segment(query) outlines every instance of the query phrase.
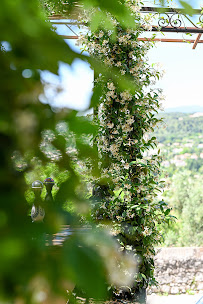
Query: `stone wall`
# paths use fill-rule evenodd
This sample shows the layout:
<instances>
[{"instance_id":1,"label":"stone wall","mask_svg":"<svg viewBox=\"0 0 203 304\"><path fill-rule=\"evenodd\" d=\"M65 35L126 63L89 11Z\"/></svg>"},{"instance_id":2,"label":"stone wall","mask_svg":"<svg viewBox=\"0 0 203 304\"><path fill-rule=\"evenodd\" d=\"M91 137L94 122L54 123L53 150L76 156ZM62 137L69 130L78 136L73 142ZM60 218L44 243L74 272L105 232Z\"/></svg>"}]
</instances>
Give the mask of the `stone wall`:
<instances>
[{"instance_id":1,"label":"stone wall","mask_svg":"<svg viewBox=\"0 0 203 304\"><path fill-rule=\"evenodd\" d=\"M171 247L169 248L158 248L155 260L155 277L159 283L159 287L154 287L149 289L148 293L177 294L182 293L186 293L199 292L203 291L203 247Z\"/></svg>"}]
</instances>

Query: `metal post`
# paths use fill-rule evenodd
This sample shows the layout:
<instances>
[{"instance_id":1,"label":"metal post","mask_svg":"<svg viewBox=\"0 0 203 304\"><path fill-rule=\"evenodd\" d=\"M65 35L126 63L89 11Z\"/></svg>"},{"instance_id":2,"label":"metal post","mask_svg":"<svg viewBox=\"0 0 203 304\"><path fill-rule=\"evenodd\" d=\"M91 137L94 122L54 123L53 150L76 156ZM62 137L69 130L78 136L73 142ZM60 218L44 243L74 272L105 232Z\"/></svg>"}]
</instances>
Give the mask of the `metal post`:
<instances>
[{"instance_id":1,"label":"metal post","mask_svg":"<svg viewBox=\"0 0 203 304\"><path fill-rule=\"evenodd\" d=\"M42 222L44 218L45 214L45 211L43 207L42 208L43 204L41 197L41 193L43 188L43 184L41 181L37 180L32 183L32 188L35 195L35 197L33 205L31 210L31 214L32 222Z\"/></svg>"}]
</instances>

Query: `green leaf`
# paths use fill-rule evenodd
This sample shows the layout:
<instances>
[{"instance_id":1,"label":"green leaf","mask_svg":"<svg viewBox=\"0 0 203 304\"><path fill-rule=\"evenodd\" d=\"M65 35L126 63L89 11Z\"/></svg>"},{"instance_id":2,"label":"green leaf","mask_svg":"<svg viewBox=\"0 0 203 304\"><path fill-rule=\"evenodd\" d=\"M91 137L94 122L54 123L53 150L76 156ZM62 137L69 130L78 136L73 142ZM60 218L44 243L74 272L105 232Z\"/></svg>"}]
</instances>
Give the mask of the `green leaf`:
<instances>
[{"instance_id":1,"label":"green leaf","mask_svg":"<svg viewBox=\"0 0 203 304\"><path fill-rule=\"evenodd\" d=\"M84 116L76 116L77 113L76 112L72 114L74 115L69 116L67 120L70 130L76 134L77 136L80 135L84 134L89 135L96 135L97 133L97 129L98 129L96 125L93 125L92 121L88 118Z\"/></svg>"},{"instance_id":2,"label":"green leaf","mask_svg":"<svg viewBox=\"0 0 203 304\"><path fill-rule=\"evenodd\" d=\"M165 212L165 216L166 216L170 213L171 209L167 209Z\"/></svg>"},{"instance_id":3,"label":"green leaf","mask_svg":"<svg viewBox=\"0 0 203 304\"><path fill-rule=\"evenodd\" d=\"M67 274L67 278L72 279L76 286L85 292L85 296L89 298L100 299L105 297L106 293L106 286L105 267L101 257L99 255L95 248L88 246L80 237L72 236L64 245L64 249L65 269L63 270Z\"/></svg>"},{"instance_id":4,"label":"green leaf","mask_svg":"<svg viewBox=\"0 0 203 304\"><path fill-rule=\"evenodd\" d=\"M141 273L141 276L146 280L147 279L145 274Z\"/></svg>"},{"instance_id":5,"label":"green leaf","mask_svg":"<svg viewBox=\"0 0 203 304\"><path fill-rule=\"evenodd\" d=\"M180 3L184 9L185 13L189 15L189 16L193 16L194 14L194 10L192 6L187 2L185 1L179 0Z\"/></svg>"},{"instance_id":6,"label":"green leaf","mask_svg":"<svg viewBox=\"0 0 203 304\"><path fill-rule=\"evenodd\" d=\"M127 28L132 27L130 28L136 29L136 25L134 16L131 15L131 11L121 2L118 0L108 1L110 0L96 0L98 1L90 0L83 0L83 3L89 7L92 5L92 7L98 7L98 9L104 12L108 12L118 19L118 20L123 26Z\"/></svg>"},{"instance_id":7,"label":"green leaf","mask_svg":"<svg viewBox=\"0 0 203 304\"><path fill-rule=\"evenodd\" d=\"M95 107L99 104L100 100L100 96L102 96L103 90L102 91L102 86L100 85L95 85L93 89L93 94L91 98L90 108L97 108Z\"/></svg>"}]
</instances>

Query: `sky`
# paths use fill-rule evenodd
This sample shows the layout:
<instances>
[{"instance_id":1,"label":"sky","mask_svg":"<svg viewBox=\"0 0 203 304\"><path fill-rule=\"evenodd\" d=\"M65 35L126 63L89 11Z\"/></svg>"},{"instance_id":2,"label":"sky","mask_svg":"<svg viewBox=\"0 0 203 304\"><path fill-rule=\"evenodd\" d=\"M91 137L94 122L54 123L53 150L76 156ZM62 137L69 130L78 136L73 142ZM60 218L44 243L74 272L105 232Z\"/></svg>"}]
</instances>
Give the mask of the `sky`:
<instances>
[{"instance_id":1,"label":"sky","mask_svg":"<svg viewBox=\"0 0 203 304\"><path fill-rule=\"evenodd\" d=\"M203 97L202 93L203 83L203 44L198 44L195 50L192 49L192 44L184 43L175 43L159 42L148 52L149 64L158 63L164 71L164 75L162 79L156 83L156 87L162 88L165 99L162 103L165 109L183 106L191 106L196 105L203 106ZM59 107L61 106L83 111L87 109L91 96L93 76L93 72L88 65L80 60L75 60L70 68L68 65L62 64L60 66L58 79L44 72L44 77L50 80L50 82L59 84L63 90L55 100L51 99L54 95L52 90L47 91L48 98L52 101L52 105ZM197 34L191 37L185 36L181 34L173 34L165 33L165 37L161 34L163 38L174 38L195 39ZM79 47L75 46L75 40L65 40L74 50L80 52ZM200 8L202 1L198 0L193 0L192 3L193 7ZM67 34L67 29L64 25L57 29L60 34ZM145 6L149 5L154 1L145 1Z\"/></svg>"},{"instance_id":2,"label":"sky","mask_svg":"<svg viewBox=\"0 0 203 304\"><path fill-rule=\"evenodd\" d=\"M157 82L157 87L163 88L163 93L165 97L163 104L165 108L184 106L198 105L203 106L203 97L202 93L203 83L203 75L202 77L203 69L203 44L198 44L195 50L192 49L192 44L184 43L174 43L158 42L155 47L150 50L148 54L149 60L152 63L160 63L162 67L160 68L164 70L164 74L161 80Z\"/></svg>"}]
</instances>

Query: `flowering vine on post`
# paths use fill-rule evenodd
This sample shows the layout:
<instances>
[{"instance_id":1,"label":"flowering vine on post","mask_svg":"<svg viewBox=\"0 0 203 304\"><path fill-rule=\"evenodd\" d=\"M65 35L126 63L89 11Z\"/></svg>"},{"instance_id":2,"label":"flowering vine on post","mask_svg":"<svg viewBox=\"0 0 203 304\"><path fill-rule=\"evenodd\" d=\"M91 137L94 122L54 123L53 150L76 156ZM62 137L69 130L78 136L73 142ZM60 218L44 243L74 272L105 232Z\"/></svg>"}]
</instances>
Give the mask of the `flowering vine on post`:
<instances>
[{"instance_id":1,"label":"flowering vine on post","mask_svg":"<svg viewBox=\"0 0 203 304\"><path fill-rule=\"evenodd\" d=\"M159 121L155 116L160 108L161 90L152 88L156 80L160 77L160 73L150 66L147 62L146 54L154 43L138 41L138 37L143 33L145 27L150 28L150 16L143 17L139 12L140 8L138 1L131 0L126 2L135 18L137 29L125 28L109 15L109 19L116 25L116 34L110 30L98 29L80 38L87 51L102 62L108 67L118 67L121 75L131 74L139 89L133 93L129 90L120 91L115 79L106 81L101 74L95 79L95 86L102 84L103 89L96 119L99 126L99 132L96 138L99 151L103 162L102 176L96 185L103 193L100 203L96 206L94 216L96 220L105 220L110 219L113 223L113 229L120 243L122 250L129 250L140 256L140 269L130 293L135 293L156 282L153 275L154 265L155 246L160 243L162 238L157 225L170 219L169 210L164 202L159 200L158 196L162 190L163 183L159 181L160 169L160 158L159 153L150 153L157 146L156 139L151 134Z\"/></svg>"}]
</instances>

